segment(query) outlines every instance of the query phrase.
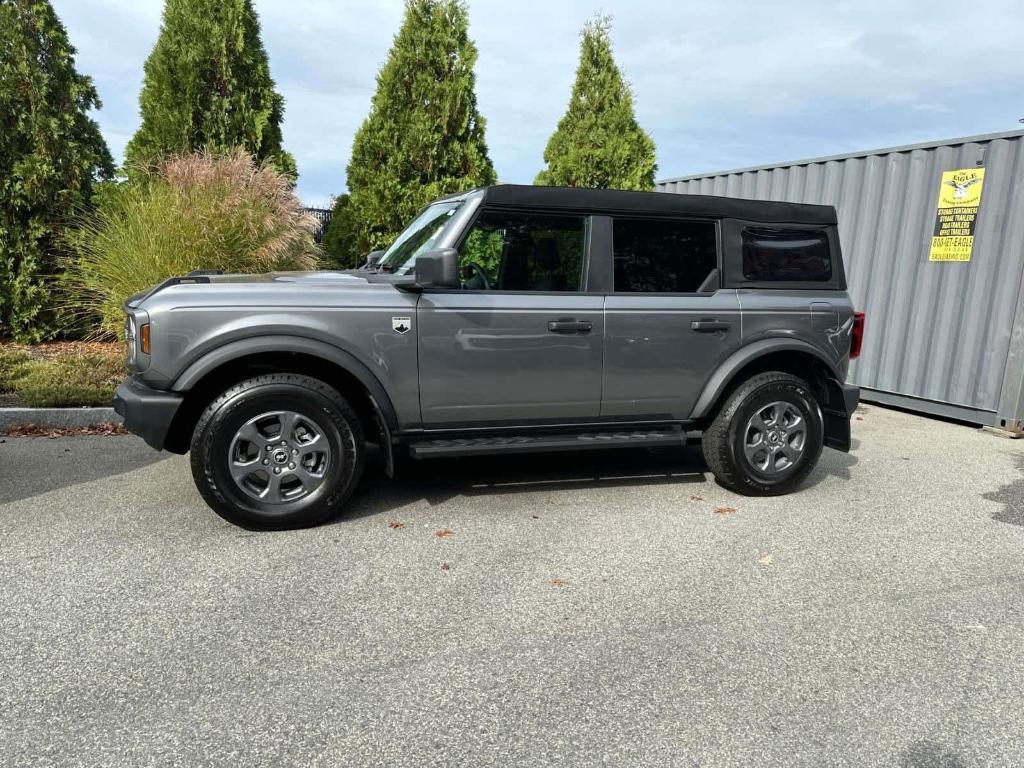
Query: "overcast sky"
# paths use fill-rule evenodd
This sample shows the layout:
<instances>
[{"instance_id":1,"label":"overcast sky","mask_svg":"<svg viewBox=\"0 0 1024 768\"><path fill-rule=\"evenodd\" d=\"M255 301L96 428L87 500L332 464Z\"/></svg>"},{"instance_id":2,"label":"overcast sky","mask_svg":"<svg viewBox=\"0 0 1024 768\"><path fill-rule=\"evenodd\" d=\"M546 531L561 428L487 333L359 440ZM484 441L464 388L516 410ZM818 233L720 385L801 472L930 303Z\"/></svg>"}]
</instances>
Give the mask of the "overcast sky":
<instances>
[{"instance_id":1,"label":"overcast sky","mask_svg":"<svg viewBox=\"0 0 1024 768\"><path fill-rule=\"evenodd\" d=\"M1024 114L1024 3L1019 0L885 0L792 0L741 2L734 0L470 0L471 33L479 49L477 91L492 159L502 182L531 183L542 162L543 146L566 106L577 61L579 28L597 9L613 15L616 58L635 89L637 118L656 140L660 178L930 140L1017 129ZM402 0L255 0L274 77L286 101L285 144L299 162L299 192L306 204L325 204L345 187L345 170L354 133L367 114L377 73L402 18ZM104 107L96 116L118 162L139 122L137 100L144 62L158 35L163 0L52 0L78 50L78 67L95 79Z\"/></svg>"}]
</instances>

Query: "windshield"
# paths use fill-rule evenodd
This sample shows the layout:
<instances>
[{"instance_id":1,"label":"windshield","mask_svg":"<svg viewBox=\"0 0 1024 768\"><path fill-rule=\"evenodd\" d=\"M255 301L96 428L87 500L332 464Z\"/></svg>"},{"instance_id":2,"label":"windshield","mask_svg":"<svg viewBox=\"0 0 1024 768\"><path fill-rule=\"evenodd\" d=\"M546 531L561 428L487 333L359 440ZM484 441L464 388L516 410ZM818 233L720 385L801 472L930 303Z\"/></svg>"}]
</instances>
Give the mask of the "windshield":
<instances>
[{"instance_id":1,"label":"windshield","mask_svg":"<svg viewBox=\"0 0 1024 768\"><path fill-rule=\"evenodd\" d=\"M379 263L382 269L399 274L406 274L412 271L417 256L429 250L433 247L442 231L463 201L460 200L433 204L427 208L404 230L387 250Z\"/></svg>"}]
</instances>

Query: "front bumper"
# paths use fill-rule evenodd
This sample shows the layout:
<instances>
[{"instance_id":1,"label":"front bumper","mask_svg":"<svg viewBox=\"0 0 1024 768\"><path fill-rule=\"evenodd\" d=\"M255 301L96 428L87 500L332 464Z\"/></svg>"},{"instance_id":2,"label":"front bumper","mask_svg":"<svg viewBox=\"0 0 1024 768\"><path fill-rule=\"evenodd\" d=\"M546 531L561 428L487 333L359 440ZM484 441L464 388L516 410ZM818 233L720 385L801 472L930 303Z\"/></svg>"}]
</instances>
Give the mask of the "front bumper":
<instances>
[{"instance_id":1,"label":"front bumper","mask_svg":"<svg viewBox=\"0 0 1024 768\"><path fill-rule=\"evenodd\" d=\"M133 378L128 378L117 388L113 404L115 411L123 417L126 429L131 433L141 436L148 445L159 450L163 450L172 421L183 401L183 394L152 389Z\"/></svg>"}]
</instances>

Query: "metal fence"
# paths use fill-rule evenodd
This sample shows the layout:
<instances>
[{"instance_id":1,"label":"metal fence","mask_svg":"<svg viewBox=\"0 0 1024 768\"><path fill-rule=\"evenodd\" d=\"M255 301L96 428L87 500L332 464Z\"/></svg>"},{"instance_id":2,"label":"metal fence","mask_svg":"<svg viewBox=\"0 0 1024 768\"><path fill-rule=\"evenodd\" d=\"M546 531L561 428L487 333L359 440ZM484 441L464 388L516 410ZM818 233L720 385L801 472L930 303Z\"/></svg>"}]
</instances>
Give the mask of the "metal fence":
<instances>
[{"instance_id":1,"label":"metal fence","mask_svg":"<svg viewBox=\"0 0 1024 768\"><path fill-rule=\"evenodd\" d=\"M318 223L317 227L314 231L314 241L320 244L330 224L332 216L332 210L330 209L308 207L303 210L314 217Z\"/></svg>"},{"instance_id":2,"label":"metal fence","mask_svg":"<svg viewBox=\"0 0 1024 768\"><path fill-rule=\"evenodd\" d=\"M868 315L863 355L851 368L851 380L864 388L864 399L1016 430L1024 428L1024 312L1022 286L1024 275L1024 130L664 180L658 183L659 191L835 205L838 211L840 236L852 299ZM968 262L929 261L929 251L936 224L937 198L944 170L985 168L982 196L975 226L973 254Z\"/></svg>"}]
</instances>

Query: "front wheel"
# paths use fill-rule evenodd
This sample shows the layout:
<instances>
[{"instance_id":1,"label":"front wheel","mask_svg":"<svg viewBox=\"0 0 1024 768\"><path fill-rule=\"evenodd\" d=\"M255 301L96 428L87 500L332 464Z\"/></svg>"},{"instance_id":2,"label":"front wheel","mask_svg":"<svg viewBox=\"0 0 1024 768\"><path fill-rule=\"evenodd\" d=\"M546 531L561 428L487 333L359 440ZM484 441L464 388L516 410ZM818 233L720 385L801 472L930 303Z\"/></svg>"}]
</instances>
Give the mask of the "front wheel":
<instances>
[{"instance_id":1,"label":"front wheel","mask_svg":"<svg viewBox=\"0 0 1024 768\"><path fill-rule=\"evenodd\" d=\"M720 484L729 489L745 495L782 495L795 489L815 467L823 446L823 423L820 407L808 384L798 377L782 372L773 371L756 375L744 382L729 396L703 436L703 452L709 467Z\"/></svg>"},{"instance_id":2,"label":"front wheel","mask_svg":"<svg viewBox=\"0 0 1024 768\"><path fill-rule=\"evenodd\" d=\"M359 418L349 404L337 391L318 379L294 374L271 374L251 378L230 388L208 406L196 426L191 446L191 466L196 485L207 504L221 517L239 526L255 529L280 529L306 527L322 523L341 512L362 474L365 446Z\"/></svg>"}]
</instances>

